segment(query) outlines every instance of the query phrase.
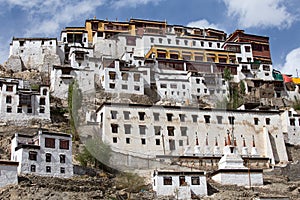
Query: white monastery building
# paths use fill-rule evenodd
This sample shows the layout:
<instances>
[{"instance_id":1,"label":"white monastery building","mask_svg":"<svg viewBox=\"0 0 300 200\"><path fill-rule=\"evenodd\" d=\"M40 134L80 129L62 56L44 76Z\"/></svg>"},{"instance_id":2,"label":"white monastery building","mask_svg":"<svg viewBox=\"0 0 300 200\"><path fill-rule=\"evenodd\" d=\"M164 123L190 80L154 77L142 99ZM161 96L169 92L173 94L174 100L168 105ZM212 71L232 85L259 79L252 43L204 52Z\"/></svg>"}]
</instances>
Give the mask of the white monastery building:
<instances>
[{"instance_id":1,"label":"white monastery building","mask_svg":"<svg viewBox=\"0 0 300 200\"><path fill-rule=\"evenodd\" d=\"M49 85L40 85L37 90L32 90L28 82L19 79L5 78L0 78L0 121L10 124L22 124L27 123L31 120L38 120L42 122L50 122L50 100Z\"/></svg>"},{"instance_id":2,"label":"white monastery building","mask_svg":"<svg viewBox=\"0 0 300 200\"><path fill-rule=\"evenodd\" d=\"M37 134L30 136L22 134L16 133L12 140L11 149L11 160L19 162L18 171L19 174L25 174L29 173L44 176L50 176L66 178L73 176L72 151L72 136L68 134L62 133L52 132L45 130L39 129Z\"/></svg>"}]
</instances>

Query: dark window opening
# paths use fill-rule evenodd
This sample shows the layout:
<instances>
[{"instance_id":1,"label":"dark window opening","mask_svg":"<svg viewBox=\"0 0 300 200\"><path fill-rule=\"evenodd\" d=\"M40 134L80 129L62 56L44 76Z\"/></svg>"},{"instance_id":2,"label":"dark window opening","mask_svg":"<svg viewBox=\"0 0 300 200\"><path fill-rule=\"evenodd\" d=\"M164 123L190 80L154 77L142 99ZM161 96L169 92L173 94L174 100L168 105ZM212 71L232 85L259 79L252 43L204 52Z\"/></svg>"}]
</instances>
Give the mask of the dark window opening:
<instances>
[{"instance_id":1,"label":"dark window opening","mask_svg":"<svg viewBox=\"0 0 300 200\"><path fill-rule=\"evenodd\" d=\"M154 117L155 122L156 121L159 121L159 113L153 113Z\"/></svg>"},{"instance_id":2,"label":"dark window opening","mask_svg":"<svg viewBox=\"0 0 300 200\"><path fill-rule=\"evenodd\" d=\"M145 145L146 144L146 140L147 139L143 138L141 140L142 145Z\"/></svg>"},{"instance_id":3,"label":"dark window opening","mask_svg":"<svg viewBox=\"0 0 300 200\"><path fill-rule=\"evenodd\" d=\"M258 120L258 118L254 118L254 124L257 125L258 125L259 118Z\"/></svg>"},{"instance_id":4,"label":"dark window opening","mask_svg":"<svg viewBox=\"0 0 300 200\"><path fill-rule=\"evenodd\" d=\"M65 140L61 139L59 140L60 144L59 142L59 148L62 149L68 150L69 148L69 140Z\"/></svg>"},{"instance_id":5,"label":"dark window opening","mask_svg":"<svg viewBox=\"0 0 300 200\"><path fill-rule=\"evenodd\" d=\"M172 185L172 177L163 177L163 185Z\"/></svg>"},{"instance_id":6,"label":"dark window opening","mask_svg":"<svg viewBox=\"0 0 300 200\"><path fill-rule=\"evenodd\" d=\"M144 125L139 125L139 129L140 135L145 135L146 133L146 126Z\"/></svg>"},{"instance_id":7,"label":"dark window opening","mask_svg":"<svg viewBox=\"0 0 300 200\"><path fill-rule=\"evenodd\" d=\"M32 160L37 161L37 152L33 151L29 151L29 160Z\"/></svg>"},{"instance_id":8,"label":"dark window opening","mask_svg":"<svg viewBox=\"0 0 300 200\"><path fill-rule=\"evenodd\" d=\"M205 121L205 123L210 123L210 116L208 115L204 115Z\"/></svg>"},{"instance_id":9,"label":"dark window opening","mask_svg":"<svg viewBox=\"0 0 300 200\"><path fill-rule=\"evenodd\" d=\"M60 173L65 174L65 168L63 167L60 168Z\"/></svg>"},{"instance_id":10,"label":"dark window opening","mask_svg":"<svg viewBox=\"0 0 300 200\"><path fill-rule=\"evenodd\" d=\"M193 176L192 175L191 180L192 185L200 185L200 178L197 176Z\"/></svg>"},{"instance_id":11,"label":"dark window opening","mask_svg":"<svg viewBox=\"0 0 300 200\"><path fill-rule=\"evenodd\" d=\"M167 129L168 132L168 136L174 136L174 129L176 129L172 126L168 126Z\"/></svg>"},{"instance_id":12,"label":"dark window opening","mask_svg":"<svg viewBox=\"0 0 300 200\"><path fill-rule=\"evenodd\" d=\"M161 127L159 126L154 126L155 135L160 135L161 133Z\"/></svg>"},{"instance_id":13,"label":"dark window opening","mask_svg":"<svg viewBox=\"0 0 300 200\"><path fill-rule=\"evenodd\" d=\"M51 167L50 166L46 166L46 171L47 173L51 173Z\"/></svg>"},{"instance_id":14,"label":"dark window opening","mask_svg":"<svg viewBox=\"0 0 300 200\"><path fill-rule=\"evenodd\" d=\"M6 103L11 104L12 102L12 97L11 96L7 96L6 99Z\"/></svg>"},{"instance_id":15,"label":"dark window opening","mask_svg":"<svg viewBox=\"0 0 300 200\"><path fill-rule=\"evenodd\" d=\"M113 143L117 143L117 137L113 137Z\"/></svg>"},{"instance_id":16,"label":"dark window opening","mask_svg":"<svg viewBox=\"0 0 300 200\"><path fill-rule=\"evenodd\" d=\"M185 176L179 176L179 185L181 186L186 185L185 178Z\"/></svg>"},{"instance_id":17,"label":"dark window opening","mask_svg":"<svg viewBox=\"0 0 300 200\"><path fill-rule=\"evenodd\" d=\"M36 166L35 165L31 165L30 168L31 173L32 172L36 172Z\"/></svg>"},{"instance_id":18,"label":"dark window opening","mask_svg":"<svg viewBox=\"0 0 300 200\"><path fill-rule=\"evenodd\" d=\"M60 163L65 163L66 161L66 156L62 154L60 156Z\"/></svg>"},{"instance_id":19,"label":"dark window opening","mask_svg":"<svg viewBox=\"0 0 300 200\"><path fill-rule=\"evenodd\" d=\"M187 136L187 127L180 127L181 132L181 136Z\"/></svg>"},{"instance_id":20,"label":"dark window opening","mask_svg":"<svg viewBox=\"0 0 300 200\"><path fill-rule=\"evenodd\" d=\"M169 113L167 113L167 121L172 121L173 114Z\"/></svg>"},{"instance_id":21,"label":"dark window opening","mask_svg":"<svg viewBox=\"0 0 300 200\"><path fill-rule=\"evenodd\" d=\"M175 140L171 139L169 141L169 146L171 151L174 150L175 150Z\"/></svg>"},{"instance_id":22,"label":"dark window opening","mask_svg":"<svg viewBox=\"0 0 300 200\"><path fill-rule=\"evenodd\" d=\"M160 145L160 139L156 139L155 142L156 140L156 145Z\"/></svg>"},{"instance_id":23,"label":"dark window opening","mask_svg":"<svg viewBox=\"0 0 300 200\"><path fill-rule=\"evenodd\" d=\"M266 125L270 125L270 118L266 118Z\"/></svg>"},{"instance_id":24,"label":"dark window opening","mask_svg":"<svg viewBox=\"0 0 300 200\"><path fill-rule=\"evenodd\" d=\"M46 162L51 162L51 154L50 153L46 153Z\"/></svg>"},{"instance_id":25,"label":"dark window opening","mask_svg":"<svg viewBox=\"0 0 300 200\"><path fill-rule=\"evenodd\" d=\"M111 124L111 129L112 133L118 133L118 124Z\"/></svg>"},{"instance_id":26,"label":"dark window opening","mask_svg":"<svg viewBox=\"0 0 300 200\"><path fill-rule=\"evenodd\" d=\"M45 138L45 147L48 148L55 148L55 139L53 138Z\"/></svg>"},{"instance_id":27,"label":"dark window opening","mask_svg":"<svg viewBox=\"0 0 300 200\"><path fill-rule=\"evenodd\" d=\"M138 112L139 118L140 121L144 121L145 119L145 112Z\"/></svg>"}]
</instances>

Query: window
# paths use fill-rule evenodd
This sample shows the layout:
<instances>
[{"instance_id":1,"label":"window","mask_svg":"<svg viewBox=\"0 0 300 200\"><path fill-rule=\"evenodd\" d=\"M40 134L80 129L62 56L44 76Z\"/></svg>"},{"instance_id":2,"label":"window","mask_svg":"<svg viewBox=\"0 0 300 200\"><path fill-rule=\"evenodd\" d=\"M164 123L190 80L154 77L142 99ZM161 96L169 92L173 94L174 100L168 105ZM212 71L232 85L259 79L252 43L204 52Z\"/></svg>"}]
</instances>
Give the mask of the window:
<instances>
[{"instance_id":1,"label":"window","mask_svg":"<svg viewBox=\"0 0 300 200\"><path fill-rule=\"evenodd\" d=\"M128 86L123 84L122 83L122 88L123 90L127 90L128 88Z\"/></svg>"},{"instance_id":2,"label":"window","mask_svg":"<svg viewBox=\"0 0 300 200\"><path fill-rule=\"evenodd\" d=\"M254 124L257 125L258 125L259 118L258 120L258 118L254 118Z\"/></svg>"},{"instance_id":3,"label":"window","mask_svg":"<svg viewBox=\"0 0 300 200\"><path fill-rule=\"evenodd\" d=\"M183 146L183 140L179 140L179 146Z\"/></svg>"},{"instance_id":4,"label":"window","mask_svg":"<svg viewBox=\"0 0 300 200\"><path fill-rule=\"evenodd\" d=\"M167 88L167 85L165 84L160 84L160 87L163 88Z\"/></svg>"},{"instance_id":5,"label":"window","mask_svg":"<svg viewBox=\"0 0 300 200\"><path fill-rule=\"evenodd\" d=\"M181 186L186 184L185 180L185 176L179 176L179 185Z\"/></svg>"},{"instance_id":6,"label":"window","mask_svg":"<svg viewBox=\"0 0 300 200\"><path fill-rule=\"evenodd\" d=\"M153 113L154 117L155 122L156 121L159 121L159 113Z\"/></svg>"},{"instance_id":7,"label":"window","mask_svg":"<svg viewBox=\"0 0 300 200\"><path fill-rule=\"evenodd\" d=\"M175 140L171 139L169 141L169 146L171 151L174 150L175 150Z\"/></svg>"},{"instance_id":8,"label":"window","mask_svg":"<svg viewBox=\"0 0 300 200\"><path fill-rule=\"evenodd\" d=\"M123 111L124 118L125 120L129 120L130 118L130 112L128 111Z\"/></svg>"},{"instance_id":9,"label":"window","mask_svg":"<svg viewBox=\"0 0 300 200\"><path fill-rule=\"evenodd\" d=\"M207 89L205 87L204 92L205 93L207 93Z\"/></svg>"},{"instance_id":10,"label":"window","mask_svg":"<svg viewBox=\"0 0 300 200\"><path fill-rule=\"evenodd\" d=\"M51 162L51 154L50 153L46 153L45 157L46 155L46 162Z\"/></svg>"},{"instance_id":11,"label":"window","mask_svg":"<svg viewBox=\"0 0 300 200\"><path fill-rule=\"evenodd\" d=\"M55 148L55 138L45 138L45 147L50 148Z\"/></svg>"},{"instance_id":12,"label":"window","mask_svg":"<svg viewBox=\"0 0 300 200\"><path fill-rule=\"evenodd\" d=\"M117 137L113 137L113 143L117 143Z\"/></svg>"},{"instance_id":13,"label":"window","mask_svg":"<svg viewBox=\"0 0 300 200\"><path fill-rule=\"evenodd\" d=\"M230 116L228 117L229 123L229 124L233 125L234 123L234 119L236 119L232 116Z\"/></svg>"},{"instance_id":14,"label":"window","mask_svg":"<svg viewBox=\"0 0 300 200\"><path fill-rule=\"evenodd\" d=\"M153 43L154 43L154 38L150 38L150 42Z\"/></svg>"},{"instance_id":15,"label":"window","mask_svg":"<svg viewBox=\"0 0 300 200\"><path fill-rule=\"evenodd\" d=\"M136 86L135 84L134 89L136 91L140 91L140 86Z\"/></svg>"},{"instance_id":16,"label":"window","mask_svg":"<svg viewBox=\"0 0 300 200\"><path fill-rule=\"evenodd\" d=\"M139 118L140 121L144 121L145 119L145 112L138 112Z\"/></svg>"},{"instance_id":17,"label":"window","mask_svg":"<svg viewBox=\"0 0 300 200\"><path fill-rule=\"evenodd\" d=\"M192 115L192 120L193 122L197 122L198 115Z\"/></svg>"},{"instance_id":18,"label":"window","mask_svg":"<svg viewBox=\"0 0 300 200\"><path fill-rule=\"evenodd\" d=\"M143 138L141 140L142 145L145 145L146 144L146 140L147 139Z\"/></svg>"},{"instance_id":19,"label":"window","mask_svg":"<svg viewBox=\"0 0 300 200\"><path fill-rule=\"evenodd\" d=\"M171 44L171 39L168 39L168 44Z\"/></svg>"},{"instance_id":20,"label":"window","mask_svg":"<svg viewBox=\"0 0 300 200\"><path fill-rule=\"evenodd\" d=\"M110 89L114 89L115 88L115 84L114 83L110 83L109 86Z\"/></svg>"},{"instance_id":21,"label":"window","mask_svg":"<svg viewBox=\"0 0 300 200\"><path fill-rule=\"evenodd\" d=\"M245 52L250 52L250 46L245 46Z\"/></svg>"},{"instance_id":22,"label":"window","mask_svg":"<svg viewBox=\"0 0 300 200\"><path fill-rule=\"evenodd\" d=\"M175 89L177 89L177 84L170 84L170 88Z\"/></svg>"},{"instance_id":23,"label":"window","mask_svg":"<svg viewBox=\"0 0 300 200\"><path fill-rule=\"evenodd\" d=\"M268 65L263 65L263 70L266 71L270 71L270 66Z\"/></svg>"},{"instance_id":24,"label":"window","mask_svg":"<svg viewBox=\"0 0 300 200\"><path fill-rule=\"evenodd\" d=\"M270 118L266 118L265 121L266 119L266 125L270 125Z\"/></svg>"},{"instance_id":25,"label":"window","mask_svg":"<svg viewBox=\"0 0 300 200\"><path fill-rule=\"evenodd\" d=\"M47 95L48 90L47 89L43 89L43 90L42 94L45 95Z\"/></svg>"},{"instance_id":26,"label":"window","mask_svg":"<svg viewBox=\"0 0 300 200\"><path fill-rule=\"evenodd\" d=\"M178 40L176 40L176 45L179 45L180 41Z\"/></svg>"},{"instance_id":27,"label":"window","mask_svg":"<svg viewBox=\"0 0 300 200\"><path fill-rule=\"evenodd\" d=\"M185 116L186 118L185 114L179 114L179 117L181 122L185 122Z\"/></svg>"},{"instance_id":28,"label":"window","mask_svg":"<svg viewBox=\"0 0 300 200\"><path fill-rule=\"evenodd\" d=\"M7 106L6 111L8 113L12 113L12 107L11 106Z\"/></svg>"},{"instance_id":29,"label":"window","mask_svg":"<svg viewBox=\"0 0 300 200\"><path fill-rule=\"evenodd\" d=\"M46 166L46 171L47 173L51 173L51 167L50 166Z\"/></svg>"},{"instance_id":30,"label":"window","mask_svg":"<svg viewBox=\"0 0 300 200\"><path fill-rule=\"evenodd\" d=\"M11 104L12 102L12 97L10 96L6 96L6 102L7 104Z\"/></svg>"},{"instance_id":31,"label":"window","mask_svg":"<svg viewBox=\"0 0 300 200\"><path fill-rule=\"evenodd\" d=\"M112 133L118 133L118 124L111 124L111 129Z\"/></svg>"},{"instance_id":32,"label":"window","mask_svg":"<svg viewBox=\"0 0 300 200\"><path fill-rule=\"evenodd\" d=\"M181 136L187 136L187 127L180 127L181 132Z\"/></svg>"},{"instance_id":33,"label":"window","mask_svg":"<svg viewBox=\"0 0 300 200\"><path fill-rule=\"evenodd\" d=\"M172 177L163 177L163 185L172 185Z\"/></svg>"},{"instance_id":34,"label":"window","mask_svg":"<svg viewBox=\"0 0 300 200\"><path fill-rule=\"evenodd\" d=\"M30 106L28 107L27 108L27 113L32 113L32 107Z\"/></svg>"},{"instance_id":35,"label":"window","mask_svg":"<svg viewBox=\"0 0 300 200\"><path fill-rule=\"evenodd\" d=\"M210 116L208 115L204 115L205 121L205 123L210 123Z\"/></svg>"},{"instance_id":36,"label":"window","mask_svg":"<svg viewBox=\"0 0 300 200\"><path fill-rule=\"evenodd\" d=\"M46 103L45 102L45 98L40 98L40 105L45 105Z\"/></svg>"},{"instance_id":37,"label":"window","mask_svg":"<svg viewBox=\"0 0 300 200\"><path fill-rule=\"evenodd\" d=\"M173 114L169 113L167 113L167 121L172 121Z\"/></svg>"},{"instance_id":38,"label":"window","mask_svg":"<svg viewBox=\"0 0 300 200\"><path fill-rule=\"evenodd\" d=\"M220 43L217 43L217 48L220 48Z\"/></svg>"},{"instance_id":39,"label":"window","mask_svg":"<svg viewBox=\"0 0 300 200\"><path fill-rule=\"evenodd\" d=\"M176 129L172 126L167 126L168 136L174 136L174 129Z\"/></svg>"},{"instance_id":40,"label":"window","mask_svg":"<svg viewBox=\"0 0 300 200\"><path fill-rule=\"evenodd\" d=\"M159 38L159 43L162 43L163 39L161 38Z\"/></svg>"},{"instance_id":41,"label":"window","mask_svg":"<svg viewBox=\"0 0 300 200\"><path fill-rule=\"evenodd\" d=\"M39 113L45 113L45 109L42 105L39 109Z\"/></svg>"},{"instance_id":42,"label":"window","mask_svg":"<svg viewBox=\"0 0 300 200\"><path fill-rule=\"evenodd\" d=\"M111 111L111 119L117 119L117 111Z\"/></svg>"},{"instance_id":43,"label":"window","mask_svg":"<svg viewBox=\"0 0 300 200\"><path fill-rule=\"evenodd\" d=\"M146 133L146 126L144 125L139 125L139 129L140 135L145 135Z\"/></svg>"},{"instance_id":44,"label":"window","mask_svg":"<svg viewBox=\"0 0 300 200\"><path fill-rule=\"evenodd\" d=\"M139 82L140 80L140 74L136 74L135 72L134 76L134 80L135 82Z\"/></svg>"},{"instance_id":45,"label":"window","mask_svg":"<svg viewBox=\"0 0 300 200\"><path fill-rule=\"evenodd\" d=\"M212 47L212 42L207 43L209 44L209 47Z\"/></svg>"},{"instance_id":46,"label":"window","mask_svg":"<svg viewBox=\"0 0 300 200\"><path fill-rule=\"evenodd\" d=\"M120 75L122 76L122 80L123 80L127 81L128 79L128 73L124 73L124 72Z\"/></svg>"},{"instance_id":47,"label":"window","mask_svg":"<svg viewBox=\"0 0 300 200\"><path fill-rule=\"evenodd\" d=\"M124 128L125 134L131 134L131 125L129 124L124 124Z\"/></svg>"},{"instance_id":48,"label":"window","mask_svg":"<svg viewBox=\"0 0 300 200\"><path fill-rule=\"evenodd\" d=\"M204 46L204 42L202 40L200 43L202 47Z\"/></svg>"},{"instance_id":49,"label":"window","mask_svg":"<svg viewBox=\"0 0 300 200\"><path fill-rule=\"evenodd\" d=\"M156 145L160 145L160 139L156 139L156 141L155 139Z\"/></svg>"},{"instance_id":50,"label":"window","mask_svg":"<svg viewBox=\"0 0 300 200\"><path fill-rule=\"evenodd\" d=\"M60 173L65 174L65 168L63 167L60 168Z\"/></svg>"},{"instance_id":51,"label":"window","mask_svg":"<svg viewBox=\"0 0 300 200\"><path fill-rule=\"evenodd\" d=\"M19 106L17 108L17 113L22 113L22 108L23 107Z\"/></svg>"},{"instance_id":52,"label":"window","mask_svg":"<svg viewBox=\"0 0 300 200\"><path fill-rule=\"evenodd\" d=\"M64 149L68 150L69 148L69 140L60 139L59 142L59 147L60 149Z\"/></svg>"},{"instance_id":53,"label":"window","mask_svg":"<svg viewBox=\"0 0 300 200\"><path fill-rule=\"evenodd\" d=\"M109 79L111 80L115 80L116 78L116 72L114 72L110 71L109 74Z\"/></svg>"},{"instance_id":54,"label":"window","mask_svg":"<svg viewBox=\"0 0 300 200\"><path fill-rule=\"evenodd\" d=\"M60 154L59 158L60 156L60 163L65 163L66 161L66 156L64 154Z\"/></svg>"},{"instance_id":55,"label":"window","mask_svg":"<svg viewBox=\"0 0 300 200\"><path fill-rule=\"evenodd\" d=\"M290 126L295 126L295 119L294 118L290 118Z\"/></svg>"},{"instance_id":56,"label":"window","mask_svg":"<svg viewBox=\"0 0 300 200\"><path fill-rule=\"evenodd\" d=\"M217 122L218 124L222 124L222 118L224 117L220 116L217 116Z\"/></svg>"},{"instance_id":57,"label":"window","mask_svg":"<svg viewBox=\"0 0 300 200\"><path fill-rule=\"evenodd\" d=\"M155 135L160 135L161 133L161 127L159 126L154 126L154 129Z\"/></svg>"},{"instance_id":58,"label":"window","mask_svg":"<svg viewBox=\"0 0 300 200\"><path fill-rule=\"evenodd\" d=\"M12 92L13 90L13 86L7 85L6 87L6 91Z\"/></svg>"},{"instance_id":59,"label":"window","mask_svg":"<svg viewBox=\"0 0 300 200\"><path fill-rule=\"evenodd\" d=\"M192 41L192 45L195 46L196 46L196 41Z\"/></svg>"},{"instance_id":60,"label":"window","mask_svg":"<svg viewBox=\"0 0 300 200\"><path fill-rule=\"evenodd\" d=\"M31 165L30 168L31 173L32 172L36 172L36 166L35 165Z\"/></svg>"},{"instance_id":61,"label":"window","mask_svg":"<svg viewBox=\"0 0 300 200\"><path fill-rule=\"evenodd\" d=\"M29 151L29 160L32 160L37 161L37 152L33 151Z\"/></svg>"},{"instance_id":62,"label":"window","mask_svg":"<svg viewBox=\"0 0 300 200\"><path fill-rule=\"evenodd\" d=\"M192 175L191 180L192 185L200 185L200 180L199 176L193 176Z\"/></svg>"}]
</instances>

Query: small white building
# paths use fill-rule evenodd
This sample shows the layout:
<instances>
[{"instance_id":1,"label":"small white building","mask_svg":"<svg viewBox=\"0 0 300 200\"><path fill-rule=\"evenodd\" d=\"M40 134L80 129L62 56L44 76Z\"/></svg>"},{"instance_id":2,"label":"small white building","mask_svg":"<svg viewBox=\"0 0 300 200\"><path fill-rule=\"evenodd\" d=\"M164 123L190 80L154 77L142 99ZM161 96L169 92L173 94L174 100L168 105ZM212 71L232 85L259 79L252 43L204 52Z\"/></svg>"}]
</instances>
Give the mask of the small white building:
<instances>
[{"instance_id":1,"label":"small white building","mask_svg":"<svg viewBox=\"0 0 300 200\"><path fill-rule=\"evenodd\" d=\"M23 125L27 123L31 120L39 120L45 122L50 122L50 103L49 98L50 94L48 85L41 85L37 89L32 89L28 82L19 79L5 78L0 78L0 121L6 123L19 125Z\"/></svg>"},{"instance_id":2,"label":"small white building","mask_svg":"<svg viewBox=\"0 0 300 200\"><path fill-rule=\"evenodd\" d=\"M44 176L50 176L67 178L73 176L72 151L72 136L64 133L50 132L46 130L39 129L37 134L32 136L16 133L12 140L11 149L11 161L17 161L20 163L18 167L18 174L25 174L29 173Z\"/></svg>"},{"instance_id":3,"label":"small white building","mask_svg":"<svg viewBox=\"0 0 300 200\"><path fill-rule=\"evenodd\" d=\"M17 162L4 160L0 160L0 188L9 185L14 184L18 184L18 179L17 168L19 163Z\"/></svg>"},{"instance_id":4,"label":"small white building","mask_svg":"<svg viewBox=\"0 0 300 200\"><path fill-rule=\"evenodd\" d=\"M165 196L173 196L177 199L181 199L183 200L190 199L193 197L201 197L207 195L207 184L205 172L197 171L180 172L170 171L154 171L152 181L153 189L156 193L158 197Z\"/></svg>"}]
</instances>

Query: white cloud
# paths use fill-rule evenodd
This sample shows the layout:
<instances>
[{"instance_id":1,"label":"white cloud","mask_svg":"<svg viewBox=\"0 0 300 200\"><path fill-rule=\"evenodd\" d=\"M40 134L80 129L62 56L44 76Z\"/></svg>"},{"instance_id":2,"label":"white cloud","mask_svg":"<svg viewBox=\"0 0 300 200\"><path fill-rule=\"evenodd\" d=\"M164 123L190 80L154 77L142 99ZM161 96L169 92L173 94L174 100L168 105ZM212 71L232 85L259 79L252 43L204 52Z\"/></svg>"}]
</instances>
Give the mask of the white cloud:
<instances>
[{"instance_id":1,"label":"white cloud","mask_svg":"<svg viewBox=\"0 0 300 200\"><path fill-rule=\"evenodd\" d=\"M88 0L84 1L78 0L68 0L64 1L56 0L33 0L29 1L25 0L0 0L0 3L2 3L10 9L17 7L27 13L28 19L27 29L25 35L30 36L47 36L55 34L56 35L61 28L69 23L74 21L77 19L86 18L94 16L97 8L102 5L107 1L105 0Z\"/></svg>"},{"instance_id":2,"label":"white cloud","mask_svg":"<svg viewBox=\"0 0 300 200\"><path fill-rule=\"evenodd\" d=\"M211 28L221 30L225 30L221 28L220 25L216 24L210 23L205 19L201 19L201 20L190 22L186 25L189 27L207 28Z\"/></svg>"},{"instance_id":3,"label":"white cloud","mask_svg":"<svg viewBox=\"0 0 300 200\"><path fill-rule=\"evenodd\" d=\"M297 73L296 69L297 69L299 74L300 74L300 47L295 49L294 49L287 54L285 61L285 63L281 69L281 72L285 74L291 74L296 77Z\"/></svg>"},{"instance_id":4,"label":"white cloud","mask_svg":"<svg viewBox=\"0 0 300 200\"><path fill-rule=\"evenodd\" d=\"M127 7L136 7L140 5L145 5L149 3L156 5L161 1L163 0L117 0L112 3L112 7L114 7L118 9L118 8Z\"/></svg>"},{"instance_id":5,"label":"white cloud","mask_svg":"<svg viewBox=\"0 0 300 200\"><path fill-rule=\"evenodd\" d=\"M259 27L263 28L268 27L278 27L279 29L286 28L290 27L293 22L296 18L291 13L287 11L287 6L283 5L284 1L282 0L227 0L223 0L227 8L227 14L232 17L237 17L238 25L242 27L240 28Z\"/></svg>"}]
</instances>

